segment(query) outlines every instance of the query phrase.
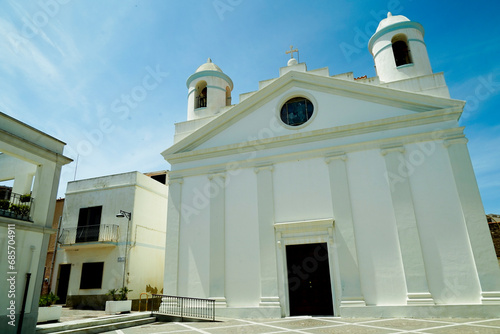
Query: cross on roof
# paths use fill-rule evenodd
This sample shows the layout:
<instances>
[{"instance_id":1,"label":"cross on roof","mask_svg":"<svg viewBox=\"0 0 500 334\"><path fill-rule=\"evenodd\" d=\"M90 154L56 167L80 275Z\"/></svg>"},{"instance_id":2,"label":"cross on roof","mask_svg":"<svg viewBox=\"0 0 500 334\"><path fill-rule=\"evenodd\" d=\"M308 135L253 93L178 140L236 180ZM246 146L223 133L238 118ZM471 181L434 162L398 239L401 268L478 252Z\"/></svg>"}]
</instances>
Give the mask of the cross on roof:
<instances>
[{"instance_id":1,"label":"cross on roof","mask_svg":"<svg viewBox=\"0 0 500 334\"><path fill-rule=\"evenodd\" d=\"M286 54L291 54L291 58L293 58L293 53L296 52L298 53L298 49L293 49L293 47L291 44L290 49L289 51L286 51Z\"/></svg>"}]
</instances>

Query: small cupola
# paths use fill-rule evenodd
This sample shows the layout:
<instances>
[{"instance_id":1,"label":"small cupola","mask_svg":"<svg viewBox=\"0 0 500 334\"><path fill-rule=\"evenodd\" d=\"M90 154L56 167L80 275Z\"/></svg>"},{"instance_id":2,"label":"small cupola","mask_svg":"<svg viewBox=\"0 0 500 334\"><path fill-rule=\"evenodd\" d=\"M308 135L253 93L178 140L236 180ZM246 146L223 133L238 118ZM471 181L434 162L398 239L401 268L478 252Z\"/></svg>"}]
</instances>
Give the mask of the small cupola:
<instances>
[{"instance_id":1,"label":"small cupola","mask_svg":"<svg viewBox=\"0 0 500 334\"><path fill-rule=\"evenodd\" d=\"M231 106L231 92L233 88L233 82L209 57L207 62L199 67L188 79L186 83L188 90L188 110L187 121L191 120L212 116L218 113L222 107Z\"/></svg>"},{"instance_id":2,"label":"small cupola","mask_svg":"<svg viewBox=\"0 0 500 334\"><path fill-rule=\"evenodd\" d=\"M420 23L410 21L406 16L398 15L394 16L389 12L386 18L380 22L375 33L371 38L368 46L369 50L373 56L377 73L381 82L385 83L432 74L432 70L428 56L426 46L424 40L424 29Z\"/></svg>"}]
</instances>

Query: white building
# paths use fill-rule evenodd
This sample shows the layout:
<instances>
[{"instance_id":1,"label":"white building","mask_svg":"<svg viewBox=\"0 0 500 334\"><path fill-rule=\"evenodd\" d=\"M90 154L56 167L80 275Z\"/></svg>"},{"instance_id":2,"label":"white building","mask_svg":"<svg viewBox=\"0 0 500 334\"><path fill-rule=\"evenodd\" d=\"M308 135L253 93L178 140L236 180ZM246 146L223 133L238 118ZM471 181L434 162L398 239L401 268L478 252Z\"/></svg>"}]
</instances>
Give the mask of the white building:
<instances>
[{"instance_id":1,"label":"white building","mask_svg":"<svg viewBox=\"0 0 500 334\"><path fill-rule=\"evenodd\" d=\"M26 293L22 333L34 333L38 314L38 305L43 277L45 261L50 234L56 232L51 228L61 168L72 160L62 155L65 143L0 112L0 181L13 181L12 190L0 200L0 264L2 276L0 287L0 333L15 333L20 325L23 300Z\"/></svg>"},{"instance_id":2,"label":"white building","mask_svg":"<svg viewBox=\"0 0 500 334\"><path fill-rule=\"evenodd\" d=\"M171 165L169 191L164 289L166 294L217 299L218 316L261 317L325 314L347 317L370 316L457 316L468 317L497 316L500 309L500 274L469 155L463 130L458 124L465 102L451 99L442 73L433 73L427 53L422 26L403 17L387 15L368 44L377 68L377 77L354 80L352 72L330 76L328 68L308 71L305 64L292 59L281 69L277 78L260 82L258 91L241 95L239 105L229 105L232 80L209 60L188 78L188 120L176 125L175 143L162 154Z\"/></svg>"},{"instance_id":3,"label":"white building","mask_svg":"<svg viewBox=\"0 0 500 334\"><path fill-rule=\"evenodd\" d=\"M138 300L141 292L160 293L163 287L163 280L165 245L165 228L167 197L167 186L139 172L121 174L76 181L68 183L63 213L61 232L58 239L59 245L55 262L52 289L60 298L59 303L78 308L88 308L103 309L107 298L106 293L112 289L118 289L125 286L132 290L127 299Z\"/></svg>"}]
</instances>

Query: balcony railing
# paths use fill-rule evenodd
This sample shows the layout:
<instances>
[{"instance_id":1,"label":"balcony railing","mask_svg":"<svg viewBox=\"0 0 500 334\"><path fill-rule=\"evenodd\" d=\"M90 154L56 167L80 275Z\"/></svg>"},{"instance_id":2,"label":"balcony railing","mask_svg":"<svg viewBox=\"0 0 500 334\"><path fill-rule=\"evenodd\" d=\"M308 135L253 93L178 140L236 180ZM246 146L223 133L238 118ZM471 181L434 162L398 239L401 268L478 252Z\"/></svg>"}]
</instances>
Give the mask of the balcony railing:
<instances>
[{"instance_id":1,"label":"balcony railing","mask_svg":"<svg viewBox=\"0 0 500 334\"><path fill-rule=\"evenodd\" d=\"M59 237L58 242L64 245L70 245L78 243L95 242L118 242L119 236L119 226L114 224L100 224L98 225L92 225L80 227L67 228L63 228Z\"/></svg>"},{"instance_id":2,"label":"balcony railing","mask_svg":"<svg viewBox=\"0 0 500 334\"><path fill-rule=\"evenodd\" d=\"M0 199L0 216L3 216L11 218L18 219L26 221L31 221L31 215L33 211L34 205L34 199L29 195L23 195L14 193L10 193L7 199Z\"/></svg>"}]
</instances>

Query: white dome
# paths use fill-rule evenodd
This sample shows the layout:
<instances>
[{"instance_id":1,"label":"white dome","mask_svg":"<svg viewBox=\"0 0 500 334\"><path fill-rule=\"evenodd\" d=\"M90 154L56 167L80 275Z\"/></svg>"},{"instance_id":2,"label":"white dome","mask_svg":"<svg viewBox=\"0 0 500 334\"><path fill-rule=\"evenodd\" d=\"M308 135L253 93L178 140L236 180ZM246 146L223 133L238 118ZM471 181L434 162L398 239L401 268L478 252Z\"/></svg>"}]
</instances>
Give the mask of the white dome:
<instances>
[{"instance_id":1,"label":"white dome","mask_svg":"<svg viewBox=\"0 0 500 334\"><path fill-rule=\"evenodd\" d=\"M217 65L212 62L211 58L208 58L207 63L204 64L199 67L198 68L195 72L195 73L203 71L217 71L223 73L223 72Z\"/></svg>"},{"instance_id":2,"label":"white dome","mask_svg":"<svg viewBox=\"0 0 500 334\"><path fill-rule=\"evenodd\" d=\"M402 15L398 15L394 16L389 12L388 11L387 17L380 22L376 30L377 33L379 31L386 27L390 26L397 23L404 22L409 22L410 20L406 17Z\"/></svg>"}]
</instances>

